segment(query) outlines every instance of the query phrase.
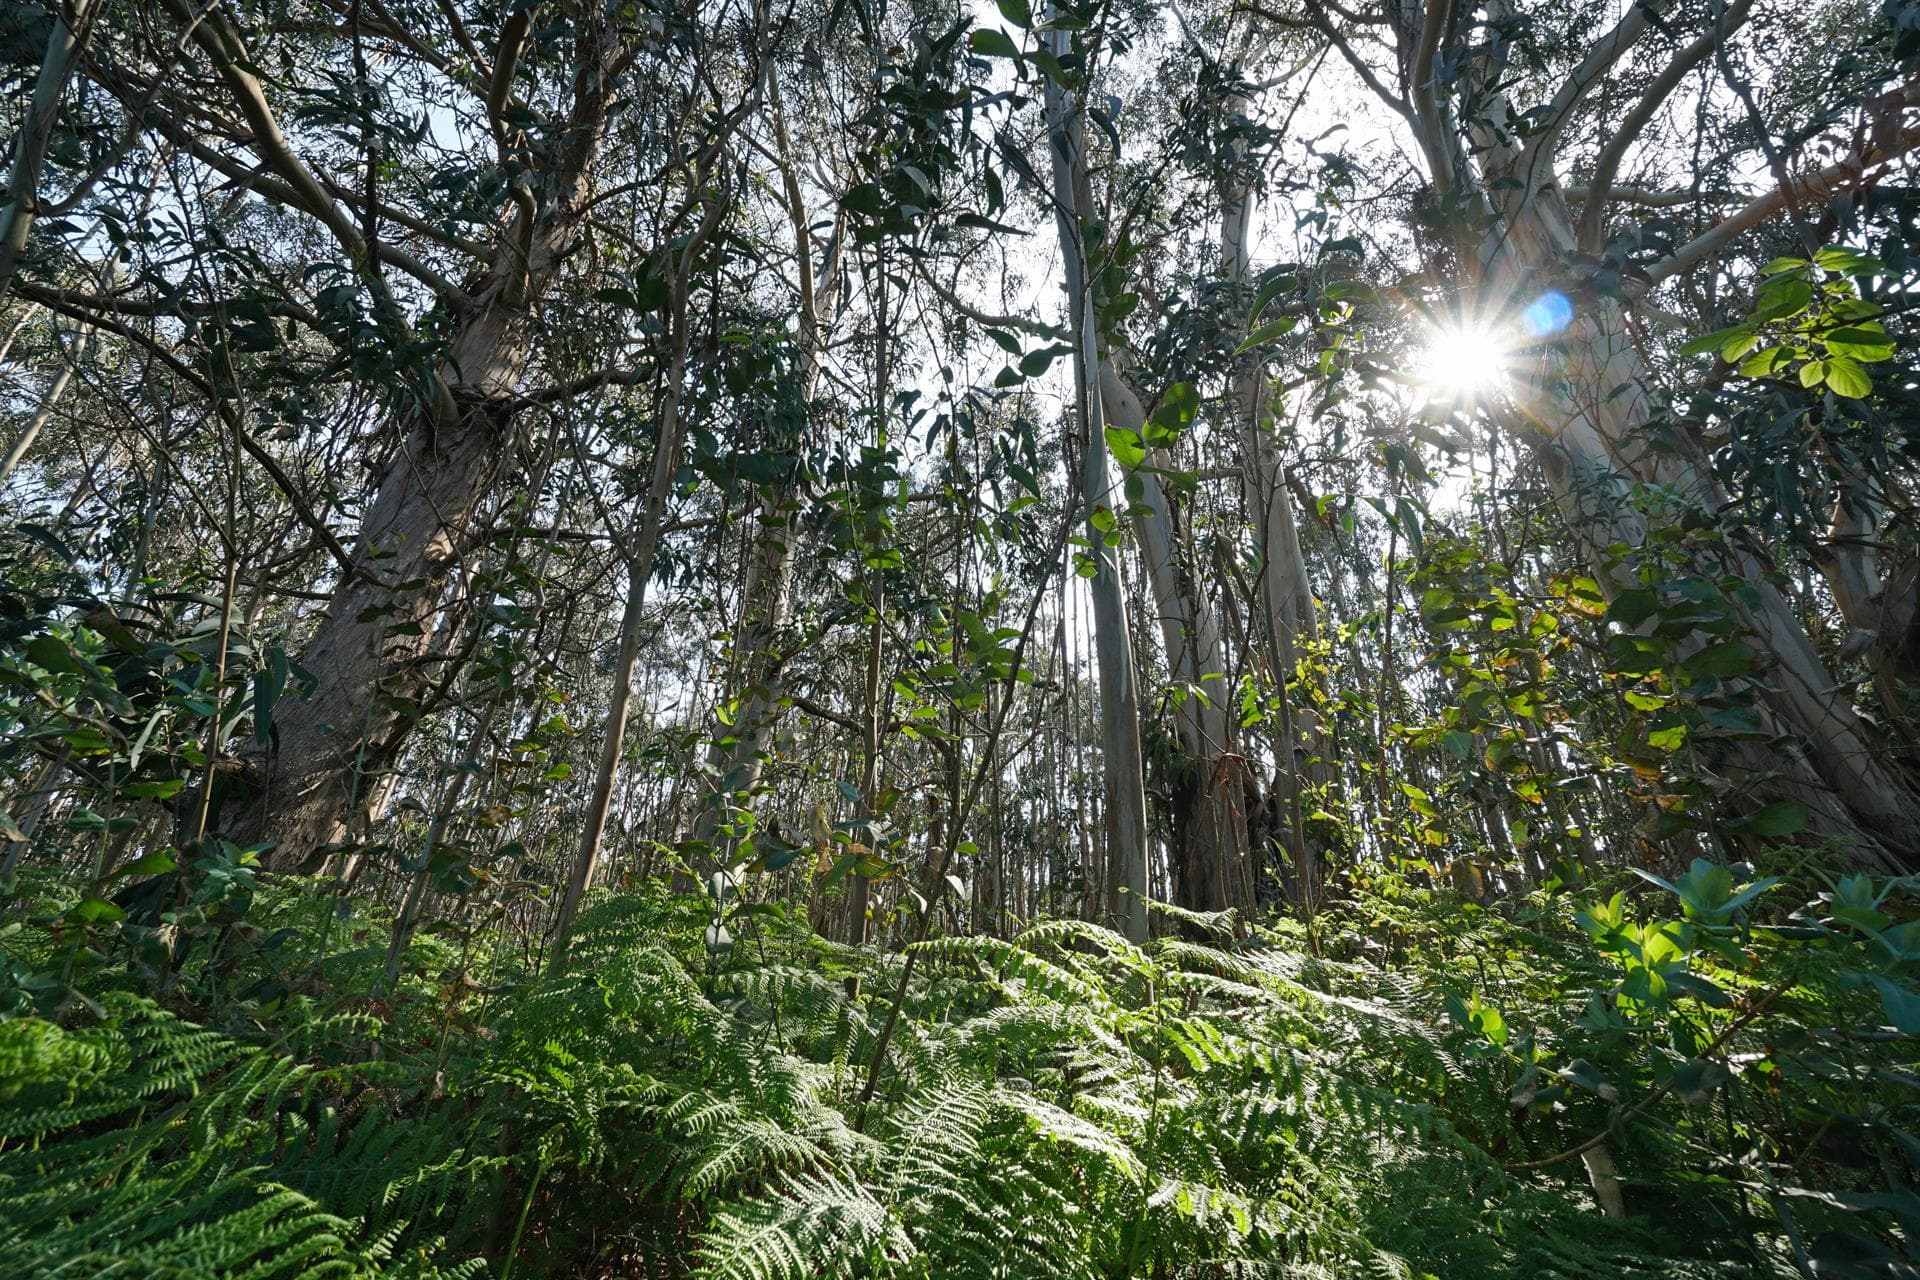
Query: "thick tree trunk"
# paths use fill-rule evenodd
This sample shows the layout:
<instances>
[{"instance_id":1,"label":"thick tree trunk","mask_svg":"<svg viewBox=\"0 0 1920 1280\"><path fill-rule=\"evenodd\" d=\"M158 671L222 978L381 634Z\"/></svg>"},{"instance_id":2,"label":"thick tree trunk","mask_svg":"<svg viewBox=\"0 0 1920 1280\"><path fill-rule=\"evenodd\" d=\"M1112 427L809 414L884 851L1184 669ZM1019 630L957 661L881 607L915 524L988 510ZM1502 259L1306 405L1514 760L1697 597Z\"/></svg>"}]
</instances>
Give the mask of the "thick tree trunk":
<instances>
[{"instance_id":1,"label":"thick tree trunk","mask_svg":"<svg viewBox=\"0 0 1920 1280\"><path fill-rule=\"evenodd\" d=\"M1920 746L1920 733L1913 722L1912 691L1920 687L1920 557L1906 552L1890 575L1883 575L1875 544L1879 538L1879 515L1865 500L1851 501L1844 495L1835 499L1827 543L1813 555L1849 631L1841 646L1846 656L1863 658L1870 673L1887 727L1897 732L1906 752Z\"/></svg>"},{"instance_id":2,"label":"thick tree trunk","mask_svg":"<svg viewBox=\"0 0 1920 1280\"><path fill-rule=\"evenodd\" d=\"M1412 97L1410 121L1427 162L1443 224L1462 229L1489 212L1496 224L1476 242L1463 231L1436 251L1442 266L1482 293L1481 314L1505 313L1518 331L1522 311L1562 276L1578 237L1556 172L1558 139L1577 107L1643 33L1665 4L1631 8L1566 77L1523 134L1499 86L1507 76L1499 33L1478 45L1462 79L1474 107L1456 120L1444 71L1449 43L1457 38L1451 6L1401 3L1392 14L1402 78ZM1635 485L1658 486L1685 504L1717 509L1724 498L1693 441L1655 441L1653 381L1629 335L1623 301L1589 292L1571 302L1571 315L1508 400L1509 425L1530 443L1597 578L1606 591L1639 584L1621 580L1621 566L1649 544L1649 517L1631 501ZM1767 792L1805 806L1810 836L1844 841L1864 866L1901 870L1920 854L1920 794L1888 761L1888 753L1831 673L1755 549L1724 539L1699 548L1703 573L1737 575L1751 593L1734 601L1746 630L1774 664L1750 680L1766 728L1788 740L1784 745L1735 742L1719 765L1730 776L1764 782ZM1648 271L1658 281L1698 262L1747 227L1836 188L1841 180L1824 169L1796 188L1752 204ZM1498 0L1492 16L1504 16L1511 7Z\"/></svg>"},{"instance_id":3,"label":"thick tree trunk","mask_svg":"<svg viewBox=\"0 0 1920 1280\"><path fill-rule=\"evenodd\" d=\"M1172 469L1172 461L1159 450L1150 450L1146 465L1133 473L1148 512L1132 521L1157 615L1171 681L1177 686L1172 716L1186 776L1174 851L1176 901L1182 906L1203 911L1251 907L1254 900L1247 856L1247 821L1243 805L1246 764L1236 742L1220 632L1208 596L1200 590L1180 544L1174 511L1155 471ZM1101 368L1101 401L1107 424L1140 434L1146 417L1139 397L1107 360Z\"/></svg>"},{"instance_id":4,"label":"thick tree trunk","mask_svg":"<svg viewBox=\"0 0 1920 1280\"><path fill-rule=\"evenodd\" d=\"M310 697L282 699L274 712L272 745L257 786L223 808L222 834L239 843L271 842L267 865L276 870L310 870L360 816L378 811L387 794L389 773L428 698L457 675L458 658L432 652L433 635L462 633L435 620L447 610L465 611L468 601L447 598L454 571L475 551L476 513L513 467L517 448L509 404L528 361L528 310L548 289L578 234L584 185L583 172L563 176L563 202L536 220L522 266L522 211L507 228L488 286L460 318L440 371L454 409L421 409L402 428L402 442L377 482L352 553L354 572L341 580L299 661L316 679Z\"/></svg>"},{"instance_id":5,"label":"thick tree trunk","mask_svg":"<svg viewBox=\"0 0 1920 1280\"><path fill-rule=\"evenodd\" d=\"M436 681L452 674L431 668L428 647L452 572L469 551L474 514L513 454L505 422L487 409L487 400L513 390L525 358L512 322L497 303L489 303L462 325L447 362L460 381L450 381L460 407L459 420L442 426L425 414L415 421L378 483L352 558L357 573L340 583L300 661L317 680L309 698L283 700L276 708L266 784L242 809L223 813L223 834L239 842L271 841L275 846L267 865L280 870L304 869L345 834L354 817L379 806L384 777L415 721L414 710Z\"/></svg>"},{"instance_id":6,"label":"thick tree trunk","mask_svg":"<svg viewBox=\"0 0 1920 1280\"><path fill-rule=\"evenodd\" d=\"M1657 449L1648 428L1654 409L1650 377L1628 333L1622 304L1606 298L1583 299L1572 321L1521 391L1521 423L1604 586L1615 585L1606 569L1623 545L1630 552L1647 544L1647 518L1628 501L1634 484L1662 485L1689 502L1714 509L1725 497L1689 442ZM1887 752L1828 668L1788 601L1771 582L1771 566L1752 548L1728 542L1703 550L1752 589L1749 602L1737 601L1744 625L1774 662L1751 686L1769 726L1798 742L1784 750L1740 743L1731 769L1755 777L1772 774L1766 790L1806 807L1809 835L1846 841L1864 865L1901 870L1920 854L1920 799L1909 781L1888 764ZM1558 190L1501 185L1502 168L1492 167L1488 179L1504 215L1504 241L1493 279L1523 307L1532 281L1546 279L1572 245L1573 224Z\"/></svg>"}]
</instances>

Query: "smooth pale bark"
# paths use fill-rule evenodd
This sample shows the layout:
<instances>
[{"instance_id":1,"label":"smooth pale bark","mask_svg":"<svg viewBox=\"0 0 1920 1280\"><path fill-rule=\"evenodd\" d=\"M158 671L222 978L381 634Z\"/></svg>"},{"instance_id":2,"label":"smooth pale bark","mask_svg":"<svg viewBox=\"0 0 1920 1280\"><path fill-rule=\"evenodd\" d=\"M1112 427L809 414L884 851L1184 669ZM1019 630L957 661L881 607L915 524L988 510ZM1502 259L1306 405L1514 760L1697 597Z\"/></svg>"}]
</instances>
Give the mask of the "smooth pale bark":
<instances>
[{"instance_id":1,"label":"smooth pale bark","mask_svg":"<svg viewBox=\"0 0 1920 1280\"><path fill-rule=\"evenodd\" d=\"M1052 199L1063 260L1075 353L1076 419L1083 435L1082 496L1088 515L1088 556L1095 572L1087 582L1093 605L1110 862L1115 898L1113 909L1126 936L1139 943L1147 939L1148 860L1144 773L1140 733L1140 704L1120 561L1099 523L1111 523L1125 502L1114 485L1105 439L1095 302L1081 228L1090 214L1084 120L1074 97L1049 77L1045 90L1044 106L1051 157ZM1070 53L1070 34L1052 30L1046 35L1057 58Z\"/></svg>"},{"instance_id":2,"label":"smooth pale bark","mask_svg":"<svg viewBox=\"0 0 1920 1280\"><path fill-rule=\"evenodd\" d=\"M1307 834L1305 792L1330 782L1330 750L1321 724L1310 708L1296 703L1289 690L1297 672L1300 643L1318 634L1316 610L1292 501L1281 460L1266 427L1266 377L1257 356L1248 356L1236 370L1232 392L1241 436L1241 484L1243 503L1251 517L1260 557L1251 606L1258 616L1253 630L1263 638L1282 709L1274 784L1286 811L1293 894L1299 907L1310 911L1320 895L1321 853ZM1249 234L1255 196L1250 180L1242 176L1222 191L1221 271L1236 287L1236 300L1251 293L1252 273ZM1244 116L1250 108L1245 98L1235 98L1235 110Z\"/></svg>"},{"instance_id":3,"label":"smooth pale bark","mask_svg":"<svg viewBox=\"0 0 1920 1280\"><path fill-rule=\"evenodd\" d=\"M1636 584L1619 576L1614 547L1633 552L1648 542L1647 519L1628 500L1635 484L1663 485L1689 501L1715 508L1724 497L1697 451L1656 450L1647 430L1656 406L1652 380L1628 331L1623 300L1583 296L1569 325L1525 373L1509 402L1509 426L1531 444L1604 589ZM1799 749L1737 743L1724 766L1731 775L1767 779L1767 790L1807 808L1809 835L1846 841L1861 864L1901 870L1920 855L1920 800L1909 782L1888 766L1885 749L1854 709L1786 599L1768 582L1769 567L1748 547L1726 543L1702 552L1709 572L1732 571L1752 588L1756 603L1739 605L1744 624L1773 665L1750 685L1769 728L1799 741ZM1475 185L1470 196L1498 214L1498 225L1478 247L1463 246L1457 257L1473 265L1463 285L1484 289L1517 314L1553 278L1576 247L1576 228L1556 179L1551 129L1534 131L1523 146L1507 124L1515 115L1503 97L1493 96L1474 114L1471 163L1459 132L1421 130L1422 151L1440 156L1450 179L1468 174ZM1782 212L1811 195L1831 191L1838 179L1824 170L1794 194L1756 202L1722 225L1729 230L1708 247L1723 246L1735 231L1760 224L1755 210ZM1592 84L1595 55L1590 55L1555 95L1554 111L1561 118ZM1490 63L1470 70L1468 79L1493 84L1499 70ZM1692 245L1681 251L1684 266L1702 259Z\"/></svg>"},{"instance_id":4,"label":"smooth pale bark","mask_svg":"<svg viewBox=\"0 0 1920 1280\"><path fill-rule=\"evenodd\" d=\"M629 583L620 625L611 696L603 728L602 743L581 836L552 930L556 943L552 962L557 966L565 959L567 940L581 904L597 873L604 833L626 737L648 585L653 574L666 513L679 468L684 429L682 404L690 337L688 318L689 275L694 260L716 229L725 206L722 198L711 196L700 228L681 252L671 287L671 353L657 408L651 475L640 524L625 552Z\"/></svg>"},{"instance_id":5,"label":"smooth pale bark","mask_svg":"<svg viewBox=\"0 0 1920 1280\"><path fill-rule=\"evenodd\" d=\"M736 675L732 683L734 707L730 721L718 724L707 762L713 787L695 822L694 838L712 845L723 827L731 825L739 798L751 794L759 784L781 713L780 642L791 621L792 588L800 534L798 503L778 489L768 496L742 589L742 608L732 642ZM726 862L724 850L710 850L717 861Z\"/></svg>"},{"instance_id":6,"label":"smooth pale bark","mask_svg":"<svg viewBox=\"0 0 1920 1280\"><path fill-rule=\"evenodd\" d=\"M628 588L621 619L611 694L602 731L602 741L580 839L551 931L556 941L555 964L564 959L566 942L581 904L598 871L601 850L629 722L634 676L641 647L641 630L648 587L657 555L663 521L680 455L683 434L677 410L677 393L670 393L661 416L654 448L654 465L641 526L627 555ZM674 379L684 376L684 348L676 354Z\"/></svg>"},{"instance_id":7,"label":"smooth pale bark","mask_svg":"<svg viewBox=\"0 0 1920 1280\"><path fill-rule=\"evenodd\" d=\"M706 765L712 786L694 822L694 839L712 846L722 827L731 824L738 799L758 786L783 709L780 643L791 621L793 582L801 539L801 505L788 485L774 485L764 495L758 535L749 559L733 641L734 673L728 689L734 709L730 721L716 723ZM801 383L803 402L810 410L822 375L828 338L839 317L844 249L844 211L836 221L820 270L815 274L810 219L776 78L768 83L783 188L794 241L803 368ZM725 851L713 850L710 856L726 862Z\"/></svg>"},{"instance_id":8,"label":"smooth pale bark","mask_svg":"<svg viewBox=\"0 0 1920 1280\"><path fill-rule=\"evenodd\" d=\"M1867 497L1843 494L1835 498L1827 540L1812 555L1849 630L1842 644L1843 659L1861 658L1867 664L1887 727L1897 730L1908 751L1920 743L1908 702L1908 688L1920 683L1920 583L1920 558L1908 552L1890 574L1883 573L1877 551L1882 513Z\"/></svg>"}]
</instances>

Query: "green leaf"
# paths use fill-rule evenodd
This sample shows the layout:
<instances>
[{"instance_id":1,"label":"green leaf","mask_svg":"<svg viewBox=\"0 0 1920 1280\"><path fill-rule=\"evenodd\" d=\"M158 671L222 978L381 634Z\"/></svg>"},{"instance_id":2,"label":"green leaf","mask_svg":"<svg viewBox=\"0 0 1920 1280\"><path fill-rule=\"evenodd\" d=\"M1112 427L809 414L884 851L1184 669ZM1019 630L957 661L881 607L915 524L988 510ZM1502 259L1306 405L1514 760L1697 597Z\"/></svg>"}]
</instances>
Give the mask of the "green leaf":
<instances>
[{"instance_id":1,"label":"green leaf","mask_svg":"<svg viewBox=\"0 0 1920 1280\"><path fill-rule=\"evenodd\" d=\"M64 918L70 922L85 925L118 921L124 918L125 911L113 903L100 898L88 897L64 913Z\"/></svg>"},{"instance_id":2,"label":"green leaf","mask_svg":"<svg viewBox=\"0 0 1920 1280\"><path fill-rule=\"evenodd\" d=\"M1713 1093L1732 1079L1731 1071L1721 1062L1692 1057L1675 1068L1671 1082L1674 1095L1689 1106L1699 1107L1707 1105Z\"/></svg>"},{"instance_id":3,"label":"green leaf","mask_svg":"<svg viewBox=\"0 0 1920 1280\"><path fill-rule=\"evenodd\" d=\"M1012 25L1023 30L1029 29L1033 26L1031 10L1027 0L996 0L996 5L1001 15Z\"/></svg>"},{"instance_id":4,"label":"green leaf","mask_svg":"<svg viewBox=\"0 0 1920 1280\"><path fill-rule=\"evenodd\" d=\"M1797 833L1806 826L1808 815L1804 806L1791 801L1781 801L1766 805L1738 823L1739 829L1749 834L1766 837L1781 837Z\"/></svg>"},{"instance_id":5,"label":"green leaf","mask_svg":"<svg viewBox=\"0 0 1920 1280\"><path fill-rule=\"evenodd\" d=\"M1637 627L1659 611L1659 601L1652 589L1636 588L1620 592L1608 606L1606 612L1608 619L1629 627Z\"/></svg>"},{"instance_id":6,"label":"green leaf","mask_svg":"<svg viewBox=\"0 0 1920 1280\"><path fill-rule=\"evenodd\" d=\"M1668 989L1676 995L1689 996L1713 1008L1726 1008L1731 1006L1732 1001L1726 992L1715 983L1699 975L1682 971L1667 974Z\"/></svg>"},{"instance_id":7,"label":"green leaf","mask_svg":"<svg viewBox=\"0 0 1920 1280\"><path fill-rule=\"evenodd\" d=\"M1857 399L1867 397L1872 391L1872 379L1856 361L1844 356L1836 356L1826 362L1826 386L1838 396Z\"/></svg>"},{"instance_id":8,"label":"green leaf","mask_svg":"<svg viewBox=\"0 0 1920 1280\"><path fill-rule=\"evenodd\" d=\"M1712 645L1696 654L1681 665L1681 670L1690 680L1706 677L1726 677L1748 674L1758 668L1758 658L1753 649L1743 642L1736 640L1725 640Z\"/></svg>"},{"instance_id":9,"label":"green leaf","mask_svg":"<svg viewBox=\"0 0 1920 1280\"><path fill-rule=\"evenodd\" d=\"M1265 345L1286 334L1297 326L1297 318L1289 316L1283 316L1262 326L1249 335L1235 350L1234 354L1240 354L1259 346Z\"/></svg>"},{"instance_id":10,"label":"green leaf","mask_svg":"<svg viewBox=\"0 0 1920 1280\"><path fill-rule=\"evenodd\" d=\"M1837 247L1828 247L1820 250L1815 254L1814 261L1819 267L1830 272L1861 275L1882 274L1886 269L1879 259L1856 250Z\"/></svg>"},{"instance_id":11,"label":"green leaf","mask_svg":"<svg viewBox=\"0 0 1920 1280\"><path fill-rule=\"evenodd\" d=\"M1703 334L1688 341L1678 348L1678 354L1693 355L1720 352L1732 342L1749 337L1751 333L1750 325L1742 324Z\"/></svg>"},{"instance_id":12,"label":"green leaf","mask_svg":"<svg viewBox=\"0 0 1920 1280\"><path fill-rule=\"evenodd\" d=\"M1282 293L1291 291L1297 284L1297 278L1290 274L1281 273L1272 275L1261 285L1253 301L1248 318L1249 325L1256 322L1261 314L1272 301Z\"/></svg>"},{"instance_id":13,"label":"green leaf","mask_svg":"<svg viewBox=\"0 0 1920 1280\"><path fill-rule=\"evenodd\" d=\"M1058 355L1072 351L1070 347L1062 345L1056 345L1030 352L1024 355L1019 362L1020 371L1028 377L1036 377L1045 372Z\"/></svg>"},{"instance_id":14,"label":"green leaf","mask_svg":"<svg viewBox=\"0 0 1920 1280\"><path fill-rule=\"evenodd\" d=\"M1687 736L1687 726L1684 723L1649 732L1648 737L1649 745L1665 751L1676 751L1683 745Z\"/></svg>"},{"instance_id":15,"label":"green leaf","mask_svg":"<svg viewBox=\"0 0 1920 1280\"><path fill-rule=\"evenodd\" d=\"M1878 974L1872 976L1872 981L1881 998L1882 1005L1890 1023L1901 1032L1909 1035L1920 1034L1920 995Z\"/></svg>"},{"instance_id":16,"label":"green leaf","mask_svg":"<svg viewBox=\"0 0 1920 1280\"><path fill-rule=\"evenodd\" d=\"M23 647L29 661L53 673L83 675L87 673L87 667L77 656L67 642L56 636L44 634L35 637Z\"/></svg>"},{"instance_id":17,"label":"green leaf","mask_svg":"<svg viewBox=\"0 0 1920 1280\"><path fill-rule=\"evenodd\" d=\"M1146 460L1146 452L1139 433L1125 427L1108 426L1103 433L1110 451L1122 466L1131 470L1142 466Z\"/></svg>"},{"instance_id":18,"label":"green leaf","mask_svg":"<svg viewBox=\"0 0 1920 1280\"><path fill-rule=\"evenodd\" d=\"M998 28L981 27L974 30L969 39L969 45L974 52L986 56L1019 60L1020 51L1009 36Z\"/></svg>"},{"instance_id":19,"label":"green leaf","mask_svg":"<svg viewBox=\"0 0 1920 1280\"><path fill-rule=\"evenodd\" d=\"M1759 290L1754 316L1755 320L1771 320L1797 314L1807 309L1813 298L1813 286L1804 278L1794 275L1770 281Z\"/></svg>"},{"instance_id":20,"label":"green leaf","mask_svg":"<svg viewBox=\"0 0 1920 1280\"><path fill-rule=\"evenodd\" d=\"M1836 329L1826 334L1822 342L1830 354L1870 363L1888 360L1895 354L1895 342L1880 324L1869 323Z\"/></svg>"},{"instance_id":21,"label":"green leaf","mask_svg":"<svg viewBox=\"0 0 1920 1280\"><path fill-rule=\"evenodd\" d=\"M1773 345L1761 349L1743 360L1738 368L1741 375L1749 377L1772 377L1792 363L1793 355L1791 349L1778 345Z\"/></svg>"},{"instance_id":22,"label":"green leaf","mask_svg":"<svg viewBox=\"0 0 1920 1280\"><path fill-rule=\"evenodd\" d=\"M281 660L277 662L270 661L268 666L255 672L253 684L253 712L256 742L263 744L267 743L271 734L274 710L284 690L288 671L284 655L275 650Z\"/></svg>"},{"instance_id":23,"label":"green leaf","mask_svg":"<svg viewBox=\"0 0 1920 1280\"><path fill-rule=\"evenodd\" d=\"M176 870L176 864L170 850L163 849L147 853L115 871L112 878L132 876L157 875Z\"/></svg>"}]
</instances>

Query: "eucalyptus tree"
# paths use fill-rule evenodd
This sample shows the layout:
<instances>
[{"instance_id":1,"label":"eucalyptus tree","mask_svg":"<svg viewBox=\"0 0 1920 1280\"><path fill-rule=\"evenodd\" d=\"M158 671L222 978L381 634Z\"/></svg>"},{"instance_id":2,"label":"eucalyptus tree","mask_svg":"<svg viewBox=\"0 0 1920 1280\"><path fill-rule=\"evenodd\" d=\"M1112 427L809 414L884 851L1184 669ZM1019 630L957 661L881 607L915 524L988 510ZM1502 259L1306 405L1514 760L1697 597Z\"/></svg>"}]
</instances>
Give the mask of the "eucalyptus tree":
<instances>
[{"instance_id":1,"label":"eucalyptus tree","mask_svg":"<svg viewBox=\"0 0 1920 1280\"><path fill-rule=\"evenodd\" d=\"M1641 672L1669 670L1676 695L1740 702L1715 750L1720 792L1742 783L1804 808L1811 832L1848 841L1863 859L1904 867L1919 852L1920 796L1896 768L1783 591L1768 552L1738 532L1708 538L1698 518L1725 499L1700 441L1670 411L1674 398L1641 336L1646 327L1718 328L1695 304L1739 281L1743 247L1799 227L1868 185L1920 141L1910 86L1896 81L1890 32L1846 5L1786 15L1745 4L1631 4L1616 16L1545 5L1394 1L1355 10L1309 0L1297 11L1261 8L1271 22L1321 34L1384 105L1426 172L1412 203L1426 267L1414 298L1439 327L1463 327L1515 351L1515 385L1487 410L1529 448L1560 499L1567 522ZM1750 64L1789 42L1833 61L1812 125L1788 139L1756 104ZM1807 361L1804 381L1848 394L1845 362ZM1639 145L1671 112L1702 146ZM1783 293L1761 289L1762 317Z\"/></svg>"},{"instance_id":2,"label":"eucalyptus tree","mask_svg":"<svg viewBox=\"0 0 1920 1280\"><path fill-rule=\"evenodd\" d=\"M332 587L298 659L311 678L310 695L275 708L273 750L258 758L224 805L228 835L275 843L275 866L304 866L340 838L352 813L379 809L389 789L386 778L420 716L447 696L472 635L473 569L483 558L509 476L541 471L534 420L589 392L632 380L613 343L605 366L585 366L586 350L555 341L557 316L577 313L582 270L624 258L631 283L604 314L613 326L641 322L663 303L674 242L701 220L718 143L761 104L758 74L777 35L767 9L732 5L673 14L636 5L525 4L498 11L379 3L198 7L109 6L80 69L91 110L127 134L127 166L153 148L170 148L212 179L206 201L270 201L330 241L330 250L302 272L278 263L243 285L274 314L336 348L341 367L385 390L374 434L384 460L368 492L340 502L358 526L344 538L247 414L247 388L214 376L200 381L250 460L268 474L333 560ZM125 296L54 289L43 271L15 291L68 315L109 318L130 305ZM180 316L188 283L154 279L146 307ZM617 212L665 188L675 198L622 228ZM42 255L49 271L63 252L84 259L89 245L70 233Z\"/></svg>"}]
</instances>

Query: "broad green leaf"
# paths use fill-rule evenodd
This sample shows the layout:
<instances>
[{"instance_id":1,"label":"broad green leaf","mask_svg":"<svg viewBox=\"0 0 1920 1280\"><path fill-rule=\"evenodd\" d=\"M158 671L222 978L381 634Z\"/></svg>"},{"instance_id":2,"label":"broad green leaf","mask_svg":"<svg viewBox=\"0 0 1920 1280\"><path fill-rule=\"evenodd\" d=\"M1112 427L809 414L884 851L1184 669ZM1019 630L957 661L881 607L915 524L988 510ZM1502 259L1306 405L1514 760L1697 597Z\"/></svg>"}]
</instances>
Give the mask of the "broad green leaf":
<instances>
[{"instance_id":1,"label":"broad green leaf","mask_svg":"<svg viewBox=\"0 0 1920 1280\"><path fill-rule=\"evenodd\" d=\"M1262 326L1249 335L1235 350L1235 354L1240 354L1259 346L1265 345L1286 334L1297 326L1297 318L1289 316L1283 316Z\"/></svg>"},{"instance_id":2,"label":"broad green leaf","mask_svg":"<svg viewBox=\"0 0 1920 1280\"><path fill-rule=\"evenodd\" d=\"M1836 356L1826 362L1826 385L1837 395L1848 398L1864 398L1872 392L1871 378L1857 362L1844 356Z\"/></svg>"},{"instance_id":3,"label":"broad green leaf","mask_svg":"<svg viewBox=\"0 0 1920 1280\"><path fill-rule=\"evenodd\" d=\"M973 51L985 56L1019 60L1020 51L1011 38L998 28L982 27L974 30L969 39L969 44Z\"/></svg>"},{"instance_id":4,"label":"broad green leaf","mask_svg":"<svg viewBox=\"0 0 1920 1280\"><path fill-rule=\"evenodd\" d=\"M1123 467L1133 469L1142 466L1146 460L1146 452L1139 433L1125 427L1108 426L1103 433L1110 451Z\"/></svg>"},{"instance_id":5,"label":"broad green leaf","mask_svg":"<svg viewBox=\"0 0 1920 1280\"><path fill-rule=\"evenodd\" d=\"M1895 352L1894 340L1877 322L1834 329L1825 335L1823 343L1830 354L1868 363L1884 361L1892 358Z\"/></svg>"},{"instance_id":6,"label":"broad green leaf","mask_svg":"<svg viewBox=\"0 0 1920 1280\"><path fill-rule=\"evenodd\" d=\"M1738 824L1741 830L1750 834L1766 837L1779 837L1793 834L1805 828L1808 817L1805 807L1795 802L1781 801L1763 806Z\"/></svg>"}]
</instances>

